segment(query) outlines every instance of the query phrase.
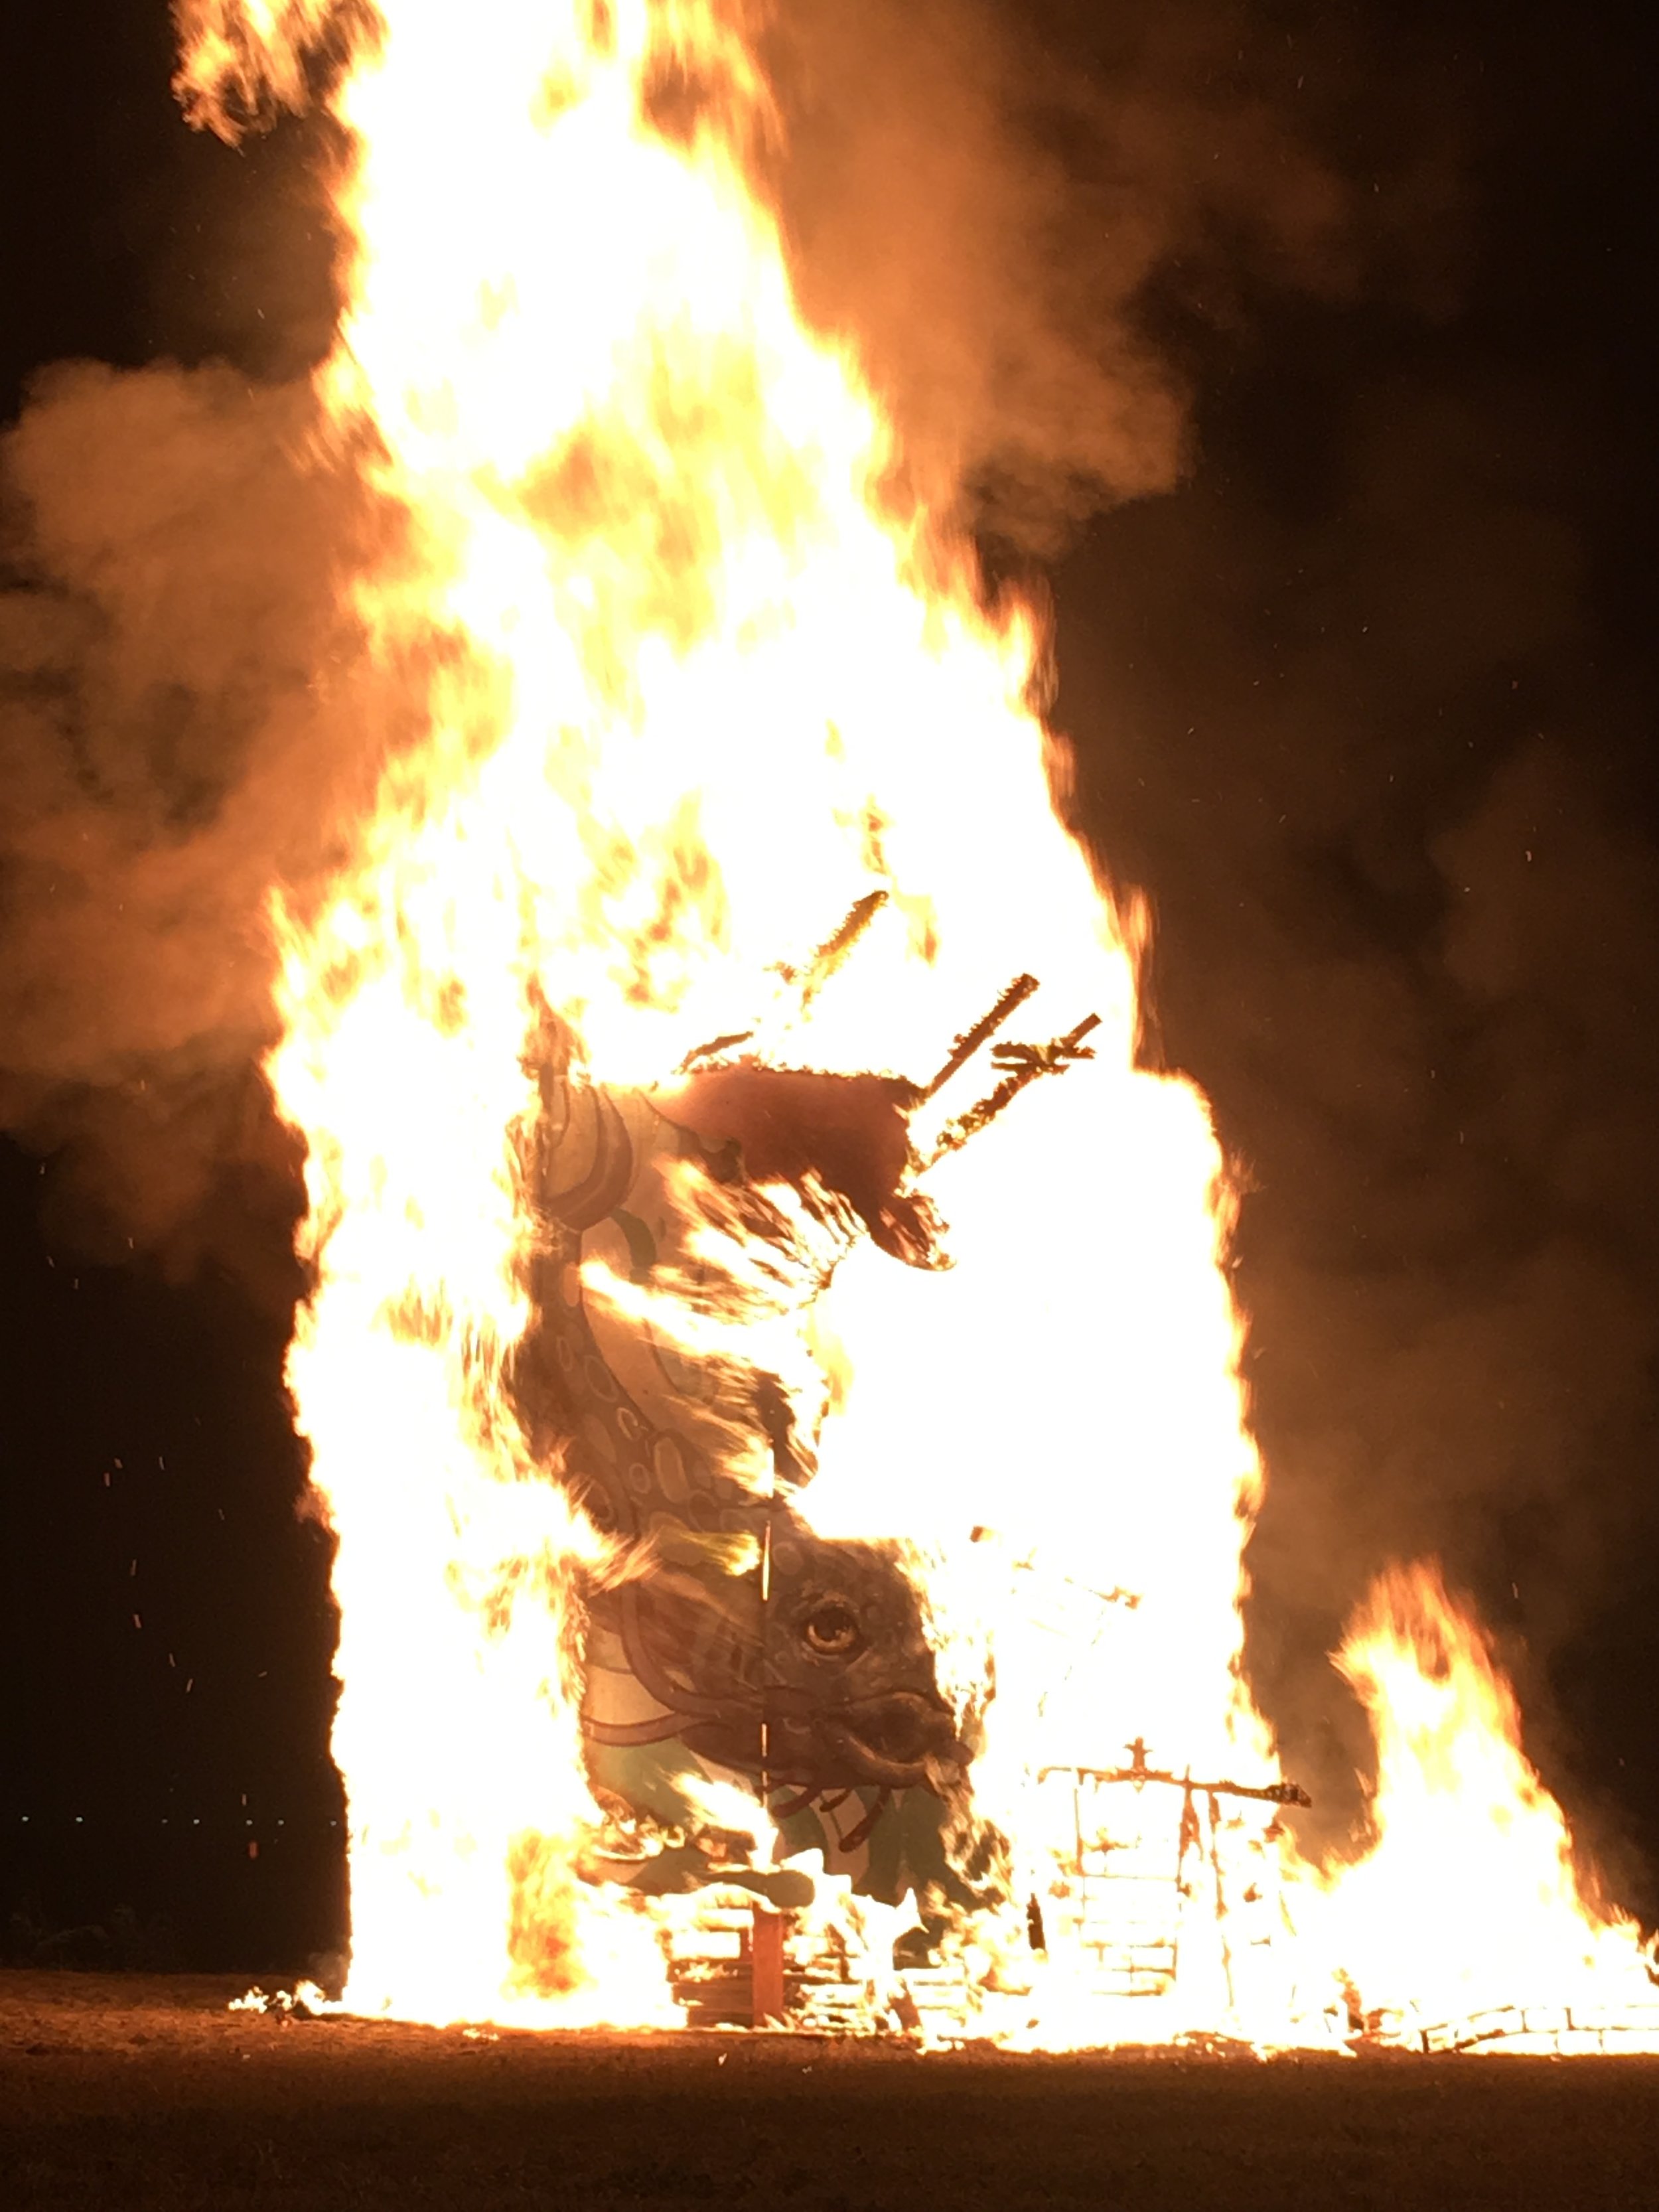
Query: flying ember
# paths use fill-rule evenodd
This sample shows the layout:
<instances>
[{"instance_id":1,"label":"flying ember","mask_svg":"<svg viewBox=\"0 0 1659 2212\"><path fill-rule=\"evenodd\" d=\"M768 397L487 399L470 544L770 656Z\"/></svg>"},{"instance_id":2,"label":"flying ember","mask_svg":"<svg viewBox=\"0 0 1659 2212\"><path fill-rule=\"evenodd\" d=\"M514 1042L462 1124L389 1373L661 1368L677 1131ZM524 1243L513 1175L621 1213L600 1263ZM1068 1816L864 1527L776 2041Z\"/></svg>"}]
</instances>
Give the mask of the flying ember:
<instances>
[{"instance_id":1,"label":"flying ember","mask_svg":"<svg viewBox=\"0 0 1659 2212\"><path fill-rule=\"evenodd\" d=\"M1112 902L1063 820L1066 753L1043 720L1046 638L1036 611L984 586L969 544L905 490L904 456L847 344L805 325L760 174L782 127L744 10L719 0L177 0L187 112L229 137L266 109L324 101L341 127L337 212L350 250L337 342L315 380L319 451L350 457L387 518L380 556L346 584L385 713L380 788L320 902L275 896L283 1038L268 1066L281 1111L305 1136L313 1285L289 1361L318 1498L337 1539L338 1761L350 1806L351 2009L563 2026L772 2019L1054 2047L1221 2033L1265 2047L1371 2038L1571 2048L1659 2040L1638 1930L1580 1893L1564 1820L1522 1756L1516 1707L1479 1626L1426 1566L1385 1577L1337 1659L1372 1718L1379 1764L1369 1849L1333 1872L1297 1855L1298 1804L1241 1673L1242 1557L1263 1479L1246 1421L1226 1255L1235 1204L1203 1098L1138 1063L1139 909Z\"/></svg>"}]
</instances>

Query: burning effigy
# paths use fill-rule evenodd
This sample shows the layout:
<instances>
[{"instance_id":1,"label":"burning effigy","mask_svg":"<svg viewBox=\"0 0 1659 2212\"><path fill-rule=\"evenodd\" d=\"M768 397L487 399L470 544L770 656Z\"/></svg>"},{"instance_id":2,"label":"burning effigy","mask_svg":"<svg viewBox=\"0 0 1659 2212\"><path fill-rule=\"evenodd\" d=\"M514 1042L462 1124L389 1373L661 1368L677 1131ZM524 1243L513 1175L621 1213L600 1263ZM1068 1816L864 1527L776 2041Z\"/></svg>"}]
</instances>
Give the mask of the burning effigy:
<instances>
[{"instance_id":1,"label":"burning effigy","mask_svg":"<svg viewBox=\"0 0 1659 2212\"><path fill-rule=\"evenodd\" d=\"M960 1780L967 1755L936 1681L919 1601L896 1546L818 1538L792 1502L811 1474L817 1443L799 1392L754 1356L789 1316L805 1322L836 1261L863 1235L926 1265L937 1250L925 1202L896 1188L906 1158L901 1087L892 1082L741 1066L694 1075L668 1100L574 1083L568 1062L548 1078L555 1105L543 1188L550 1234L538 1268L537 1322L520 1351L515 1382L527 1430L595 1527L619 1542L604 1583L586 1599L581 1727L590 1779L625 1818L644 1816L694 1836L673 1861L673 1881L689 1889L710 1872L694 1840L711 1782L791 1802L780 1832L793 1841L805 1816L832 1867L861 1850L860 1879L872 1880L870 1843L897 1794L924 1789L942 1800ZM699 1313L714 1326L736 1302L745 1324L712 1345L696 1342ZM659 1887L666 1875L659 1854L631 1875ZM896 1863L884 1881L894 1905L907 1888Z\"/></svg>"},{"instance_id":2,"label":"burning effigy","mask_svg":"<svg viewBox=\"0 0 1659 2212\"><path fill-rule=\"evenodd\" d=\"M274 895L281 1032L268 1079L307 1150L308 1298L288 1370L335 1557L340 1699L333 1742L350 1810L351 2008L421 2020L625 2026L763 2017L1051 2047L1222 2036L1254 2047L1427 2039L1568 2049L1658 2039L1639 1932L1580 1885L1565 1822L1522 1755L1515 1708L1477 1624L1423 1568L1387 1577L1340 1656L1382 1747L1371 1838L1350 1864L1301 1856L1290 1781L1243 1669L1243 1552L1264 1477L1249 1431L1228 1258L1237 1197L1203 1098L1140 1052L1141 908L1112 895L1066 823L1066 745L1045 724L1047 633L1036 605L988 585L961 527L926 504L851 344L802 318L758 153L781 125L744 11L710 0L479 0L465 27L437 0L179 0L186 108L229 137L270 108L320 100L336 122L349 285L333 352L313 377L316 450L355 471L388 519L379 554L340 583L386 715L380 783L322 896Z\"/></svg>"}]
</instances>

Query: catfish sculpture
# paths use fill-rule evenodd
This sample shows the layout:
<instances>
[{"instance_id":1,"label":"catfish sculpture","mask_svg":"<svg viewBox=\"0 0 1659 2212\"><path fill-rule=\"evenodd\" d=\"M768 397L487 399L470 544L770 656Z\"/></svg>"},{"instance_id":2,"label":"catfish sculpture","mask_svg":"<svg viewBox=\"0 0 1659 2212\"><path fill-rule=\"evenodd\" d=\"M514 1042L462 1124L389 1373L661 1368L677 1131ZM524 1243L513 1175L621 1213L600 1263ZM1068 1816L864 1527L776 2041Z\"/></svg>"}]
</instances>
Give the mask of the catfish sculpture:
<instances>
[{"instance_id":1,"label":"catfish sculpture","mask_svg":"<svg viewBox=\"0 0 1659 2212\"><path fill-rule=\"evenodd\" d=\"M581 1728L591 1784L612 1826L590 1873L654 1892L736 1881L787 1905L811 1896L806 1876L753 1863L753 1838L731 1827L732 1788L769 1808L784 1858L815 1850L859 1891L884 1901L970 1895L945 1844L965 1794L970 1748L937 1679L921 1601L898 1544L822 1540L797 1508L829 1396L825 1371L807 1346L814 1304L839 1261L862 1237L915 1267L945 1266L938 1217L914 1180L932 1159L967 1142L1031 1082L1088 1057L1093 1016L1052 1042L994 1044L994 1089L938 1133L929 1161L917 1159L910 1122L1038 988L1022 974L954 1046L933 1082L780 1068L726 1055L745 1038L723 1038L687 1060L678 1088L657 1093L599 1085L580 1066L569 1030L550 1013L539 1051L542 1114L528 1170L542 1224L531 1287L535 1315L513 1376L517 1408L530 1445L613 1543L613 1567L587 1590ZM805 1002L849 954L886 895L865 896L803 971L781 970Z\"/></svg>"},{"instance_id":2,"label":"catfish sculpture","mask_svg":"<svg viewBox=\"0 0 1659 2212\"><path fill-rule=\"evenodd\" d=\"M591 1784L613 1828L589 1872L653 1892L734 1881L785 1905L806 1901L811 1884L799 1873L761 1867L709 1785L726 1784L769 1805L785 1856L815 1849L863 1891L896 1903L908 1889L956 1888L941 1838L969 1756L936 1677L920 1601L896 1545L822 1540L796 1510L827 1388L810 1358L766 1364L767 1349L792 1341L837 1261L863 1236L908 1265L942 1265L938 1223L926 1199L902 1188L914 1164L907 1115L922 1094L900 1081L726 1064L691 1074L668 1095L607 1087L586 1079L560 1025L551 1023L542 1073L543 1118L534 1168L543 1230L532 1286L536 1318L520 1355L514 1387L528 1440L614 1547L618 1568L587 1590L581 1726Z\"/></svg>"}]
</instances>

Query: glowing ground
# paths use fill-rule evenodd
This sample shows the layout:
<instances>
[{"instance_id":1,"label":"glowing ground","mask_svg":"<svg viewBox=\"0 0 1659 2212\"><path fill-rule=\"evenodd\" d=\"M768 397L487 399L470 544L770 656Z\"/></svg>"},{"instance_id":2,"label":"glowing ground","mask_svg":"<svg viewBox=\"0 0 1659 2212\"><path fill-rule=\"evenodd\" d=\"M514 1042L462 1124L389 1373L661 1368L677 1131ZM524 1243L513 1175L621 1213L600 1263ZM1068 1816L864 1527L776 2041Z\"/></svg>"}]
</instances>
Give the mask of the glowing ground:
<instances>
[{"instance_id":1,"label":"glowing ground","mask_svg":"<svg viewBox=\"0 0 1659 2212\"><path fill-rule=\"evenodd\" d=\"M1414 2212L1419 2208L1649 2208L1659 2200L1659 2059L1249 2059L1135 2054L1035 2060L971 2052L923 2057L902 2045L741 2035L477 2039L463 2033L349 2022L294 2022L227 2013L228 1980L0 1974L0 2192L9 2212L137 2207L237 2212L237 2208L568 2207L574 2212L685 2205L853 2212L891 2205L967 2212L1027 2204L1277 2211L1297 2203Z\"/></svg>"}]
</instances>

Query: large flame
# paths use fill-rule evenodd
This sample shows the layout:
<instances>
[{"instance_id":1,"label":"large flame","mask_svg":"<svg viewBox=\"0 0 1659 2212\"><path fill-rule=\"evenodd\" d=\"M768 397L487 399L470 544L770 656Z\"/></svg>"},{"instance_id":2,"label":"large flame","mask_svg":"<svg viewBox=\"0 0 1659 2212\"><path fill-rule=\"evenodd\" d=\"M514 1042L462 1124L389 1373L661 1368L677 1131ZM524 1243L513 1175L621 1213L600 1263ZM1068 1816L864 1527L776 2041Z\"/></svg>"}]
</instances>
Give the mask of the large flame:
<instances>
[{"instance_id":1,"label":"large flame","mask_svg":"<svg viewBox=\"0 0 1659 2212\"><path fill-rule=\"evenodd\" d=\"M1350 1627L1336 1663L1360 1697L1376 1732L1377 1765L1370 1849L1332 1886L1326 1913L1310 1905L1305 1916L1332 1962L1340 1966L1377 2026L1434 2027L1519 2003L1536 2019L1543 2009L1642 2008L1654 1995L1636 1925L1583 1891L1563 1814L1523 1753L1516 1698L1477 1620L1449 1596L1436 1569L1420 1565L1382 1575Z\"/></svg>"},{"instance_id":2,"label":"large flame","mask_svg":"<svg viewBox=\"0 0 1659 2212\"><path fill-rule=\"evenodd\" d=\"M270 1066L281 1109L305 1133L316 1283L289 1368L319 1492L338 1537L338 1759L350 1802L353 2004L429 2019L673 2020L653 1916L577 1875L595 1815L576 1733L570 1611L581 1572L607 1573L610 1547L529 1450L502 1384L526 1322L536 1226L524 1169L540 1107L537 1040L556 1015L594 1082L646 1091L706 1040L745 1032L765 1062L927 1078L1018 969L1042 979L1020 1022L1044 1039L1098 1015L1091 1060L1038 1084L926 1178L951 1229L952 1273L918 1273L858 1245L809 1319L832 1406L806 1505L823 1535L899 1538L927 1570L943 1675L983 1716L975 1805L1006 1844L1004 1885L955 1940L992 2032L1049 2044L1226 2027L1270 2043L1328 2035L1330 1974L1344 1967L1382 2002L1460 2002L1486 1984L1455 1966L1467 1916L1424 1911L1433 1869L1461 1899L1506 1820L1564 1959L1590 1941L1552 1813L1514 1749L1514 1717L1468 1624L1433 1611L1441 1680L1385 1625L1344 1654L1382 1735L1379 1850L1331 1901L1288 1857L1272 1801L1210 1788L1272 1775L1272 1745L1239 1680L1241 1558L1260 1479L1242 1410L1225 1255L1231 1204L1203 1100L1136 1066L1136 915L1115 911L1054 809L1064 757L1041 721L1044 636L1029 608L985 598L969 548L898 496L894 439L847 348L804 327L750 156L777 125L739 17L710 0L384 0L379 12L326 0L179 0L185 103L216 125L322 81L349 149L337 190L351 269L337 348L316 380L326 421L404 522L397 554L356 586L365 648L386 672L386 772L320 909L278 908L284 1039ZM1152 2010L1103 1982L1088 1900L1139 1850L1173 1917ZM821 989L799 988L799 963L872 891L885 902ZM1345 1956L1289 1939L1300 1898L1339 1928ZM1450 1685L1482 1690L1453 1723L1412 1717ZM975 1097L971 1068L939 1094L939 1120ZM1426 1762L1450 1746L1461 1786L1445 1790Z\"/></svg>"}]
</instances>

